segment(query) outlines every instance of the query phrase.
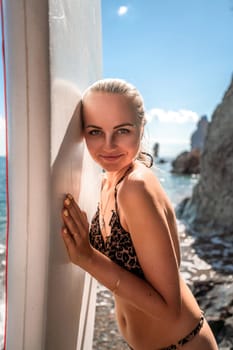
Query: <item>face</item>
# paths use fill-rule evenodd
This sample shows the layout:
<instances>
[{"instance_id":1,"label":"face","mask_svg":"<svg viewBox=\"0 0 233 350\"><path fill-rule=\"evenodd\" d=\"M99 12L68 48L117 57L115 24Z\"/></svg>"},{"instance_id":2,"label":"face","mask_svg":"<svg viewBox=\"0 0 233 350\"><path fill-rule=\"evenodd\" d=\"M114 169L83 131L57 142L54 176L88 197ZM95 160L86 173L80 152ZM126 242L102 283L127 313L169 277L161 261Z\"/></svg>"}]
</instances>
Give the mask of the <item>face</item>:
<instances>
[{"instance_id":1,"label":"face","mask_svg":"<svg viewBox=\"0 0 233 350\"><path fill-rule=\"evenodd\" d=\"M83 108L84 135L89 152L92 157L101 167L107 171L117 171L129 165L136 158L139 151L141 139L143 131L143 127L136 115L135 108L129 98L119 94L100 92L90 92L84 97Z\"/></svg>"}]
</instances>

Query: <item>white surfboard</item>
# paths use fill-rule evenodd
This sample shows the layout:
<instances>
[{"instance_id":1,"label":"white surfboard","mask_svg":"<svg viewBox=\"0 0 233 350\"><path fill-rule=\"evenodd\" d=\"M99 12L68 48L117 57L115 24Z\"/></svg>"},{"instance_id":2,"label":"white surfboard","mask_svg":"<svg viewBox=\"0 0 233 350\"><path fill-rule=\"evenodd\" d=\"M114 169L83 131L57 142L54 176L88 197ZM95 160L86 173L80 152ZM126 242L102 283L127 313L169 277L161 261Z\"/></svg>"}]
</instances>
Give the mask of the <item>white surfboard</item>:
<instances>
[{"instance_id":1,"label":"white surfboard","mask_svg":"<svg viewBox=\"0 0 233 350\"><path fill-rule=\"evenodd\" d=\"M9 176L9 217L7 277L6 339L5 350L85 350L92 349L92 339L95 304L95 282L83 271L69 262L60 234L61 221L60 214L64 194L68 192L73 194L90 218L94 212L97 200L99 169L93 165L83 145L80 132L79 103L81 94L86 87L101 76L101 53L100 0L94 0L8 0L3 2L5 42L7 111L9 148L8 162Z\"/></svg>"}]
</instances>

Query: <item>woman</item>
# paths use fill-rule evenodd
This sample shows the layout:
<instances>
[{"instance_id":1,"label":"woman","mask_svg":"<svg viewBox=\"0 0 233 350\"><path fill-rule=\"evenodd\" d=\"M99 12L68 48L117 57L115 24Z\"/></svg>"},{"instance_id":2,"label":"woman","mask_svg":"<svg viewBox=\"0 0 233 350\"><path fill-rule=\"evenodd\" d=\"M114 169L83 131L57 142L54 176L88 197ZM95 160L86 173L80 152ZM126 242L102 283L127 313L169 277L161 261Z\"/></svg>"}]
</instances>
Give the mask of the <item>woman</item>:
<instances>
[{"instance_id":1,"label":"woman","mask_svg":"<svg viewBox=\"0 0 233 350\"><path fill-rule=\"evenodd\" d=\"M104 170L99 205L90 227L85 214L77 205L70 194L65 197L63 212L64 227L62 231L63 238L71 261L85 270L113 292L115 300L116 314L120 331L132 350L177 349L181 347L187 350L216 350L217 346L212 333L195 299L179 273L180 253L175 214L171 205L154 173L150 170L141 148L145 119L142 97L132 85L117 79L106 79L97 82L85 92L82 103L83 132L87 147L91 156Z\"/></svg>"}]
</instances>

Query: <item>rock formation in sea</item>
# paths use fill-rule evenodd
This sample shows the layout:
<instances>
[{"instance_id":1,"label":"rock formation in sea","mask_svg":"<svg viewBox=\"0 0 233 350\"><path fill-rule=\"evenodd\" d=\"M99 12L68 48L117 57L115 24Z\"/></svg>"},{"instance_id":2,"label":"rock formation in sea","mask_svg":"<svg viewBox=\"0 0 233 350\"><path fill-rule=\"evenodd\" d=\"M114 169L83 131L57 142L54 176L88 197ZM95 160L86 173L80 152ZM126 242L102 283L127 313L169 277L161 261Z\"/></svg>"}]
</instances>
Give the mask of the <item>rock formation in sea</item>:
<instances>
[{"instance_id":1,"label":"rock formation in sea","mask_svg":"<svg viewBox=\"0 0 233 350\"><path fill-rule=\"evenodd\" d=\"M201 152L204 148L205 138L207 133L208 125L209 123L206 115L204 115L198 121L196 130L192 133L191 138L191 150L196 149L200 150Z\"/></svg>"},{"instance_id":2,"label":"rock formation in sea","mask_svg":"<svg viewBox=\"0 0 233 350\"><path fill-rule=\"evenodd\" d=\"M153 151L153 157L158 158L159 156L159 150L160 146L158 142L156 142L155 144L154 142Z\"/></svg>"},{"instance_id":3,"label":"rock formation in sea","mask_svg":"<svg viewBox=\"0 0 233 350\"><path fill-rule=\"evenodd\" d=\"M204 114L199 120L197 124L196 130L192 133L190 141L191 145L191 151L185 151L178 155L172 162L172 172L178 174L200 174L200 155L204 148L205 140L209 123L206 116Z\"/></svg>"},{"instance_id":4,"label":"rock formation in sea","mask_svg":"<svg viewBox=\"0 0 233 350\"><path fill-rule=\"evenodd\" d=\"M172 172L178 174L185 174L189 175L194 174L199 174L200 172L200 153L199 149L194 149L190 151L185 151L178 155L172 162Z\"/></svg>"},{"instance_id":5,"label":"rock formation in sea","mask_svg":"<svg viewBox=\"0 0 233 350\"><path fill-rule=\"evenodd\" d=\"M213 230L216 232L233 232L233 79L230 85L224 96L222 101L217 107L213 114L211 122L209 123L203 151L201 155L200 170L200 180L194 188L192 197L182 202L177 210L177 215L184 220L193 228L198 231L204 231L209 232Z\"/></svg>"}]
</instances>

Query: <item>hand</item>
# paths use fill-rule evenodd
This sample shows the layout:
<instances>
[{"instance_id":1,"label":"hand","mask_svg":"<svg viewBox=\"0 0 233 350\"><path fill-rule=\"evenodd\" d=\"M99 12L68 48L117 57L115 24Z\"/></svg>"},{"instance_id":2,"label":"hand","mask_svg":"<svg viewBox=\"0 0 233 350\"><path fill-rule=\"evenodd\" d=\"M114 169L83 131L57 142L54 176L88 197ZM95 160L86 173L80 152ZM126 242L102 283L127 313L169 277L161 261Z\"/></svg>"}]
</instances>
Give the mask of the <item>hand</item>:
<instances>
[{"instance_id":1,"label":"hand","mask_svg":"<svg viewBox=\"0 0 233 350\"><path fill-rule=\"evenodd\" d=\"M91 258L93 250L90 244L89 239L89 225L86 214L85 212L81 210L70 194L67 194L64 202L64 206L62 212L62 217L64 222L64 226L62 230L62 236L70 259L73 263L78 265L84 268L87 263Z\"/></svg>"}]
</instances>

